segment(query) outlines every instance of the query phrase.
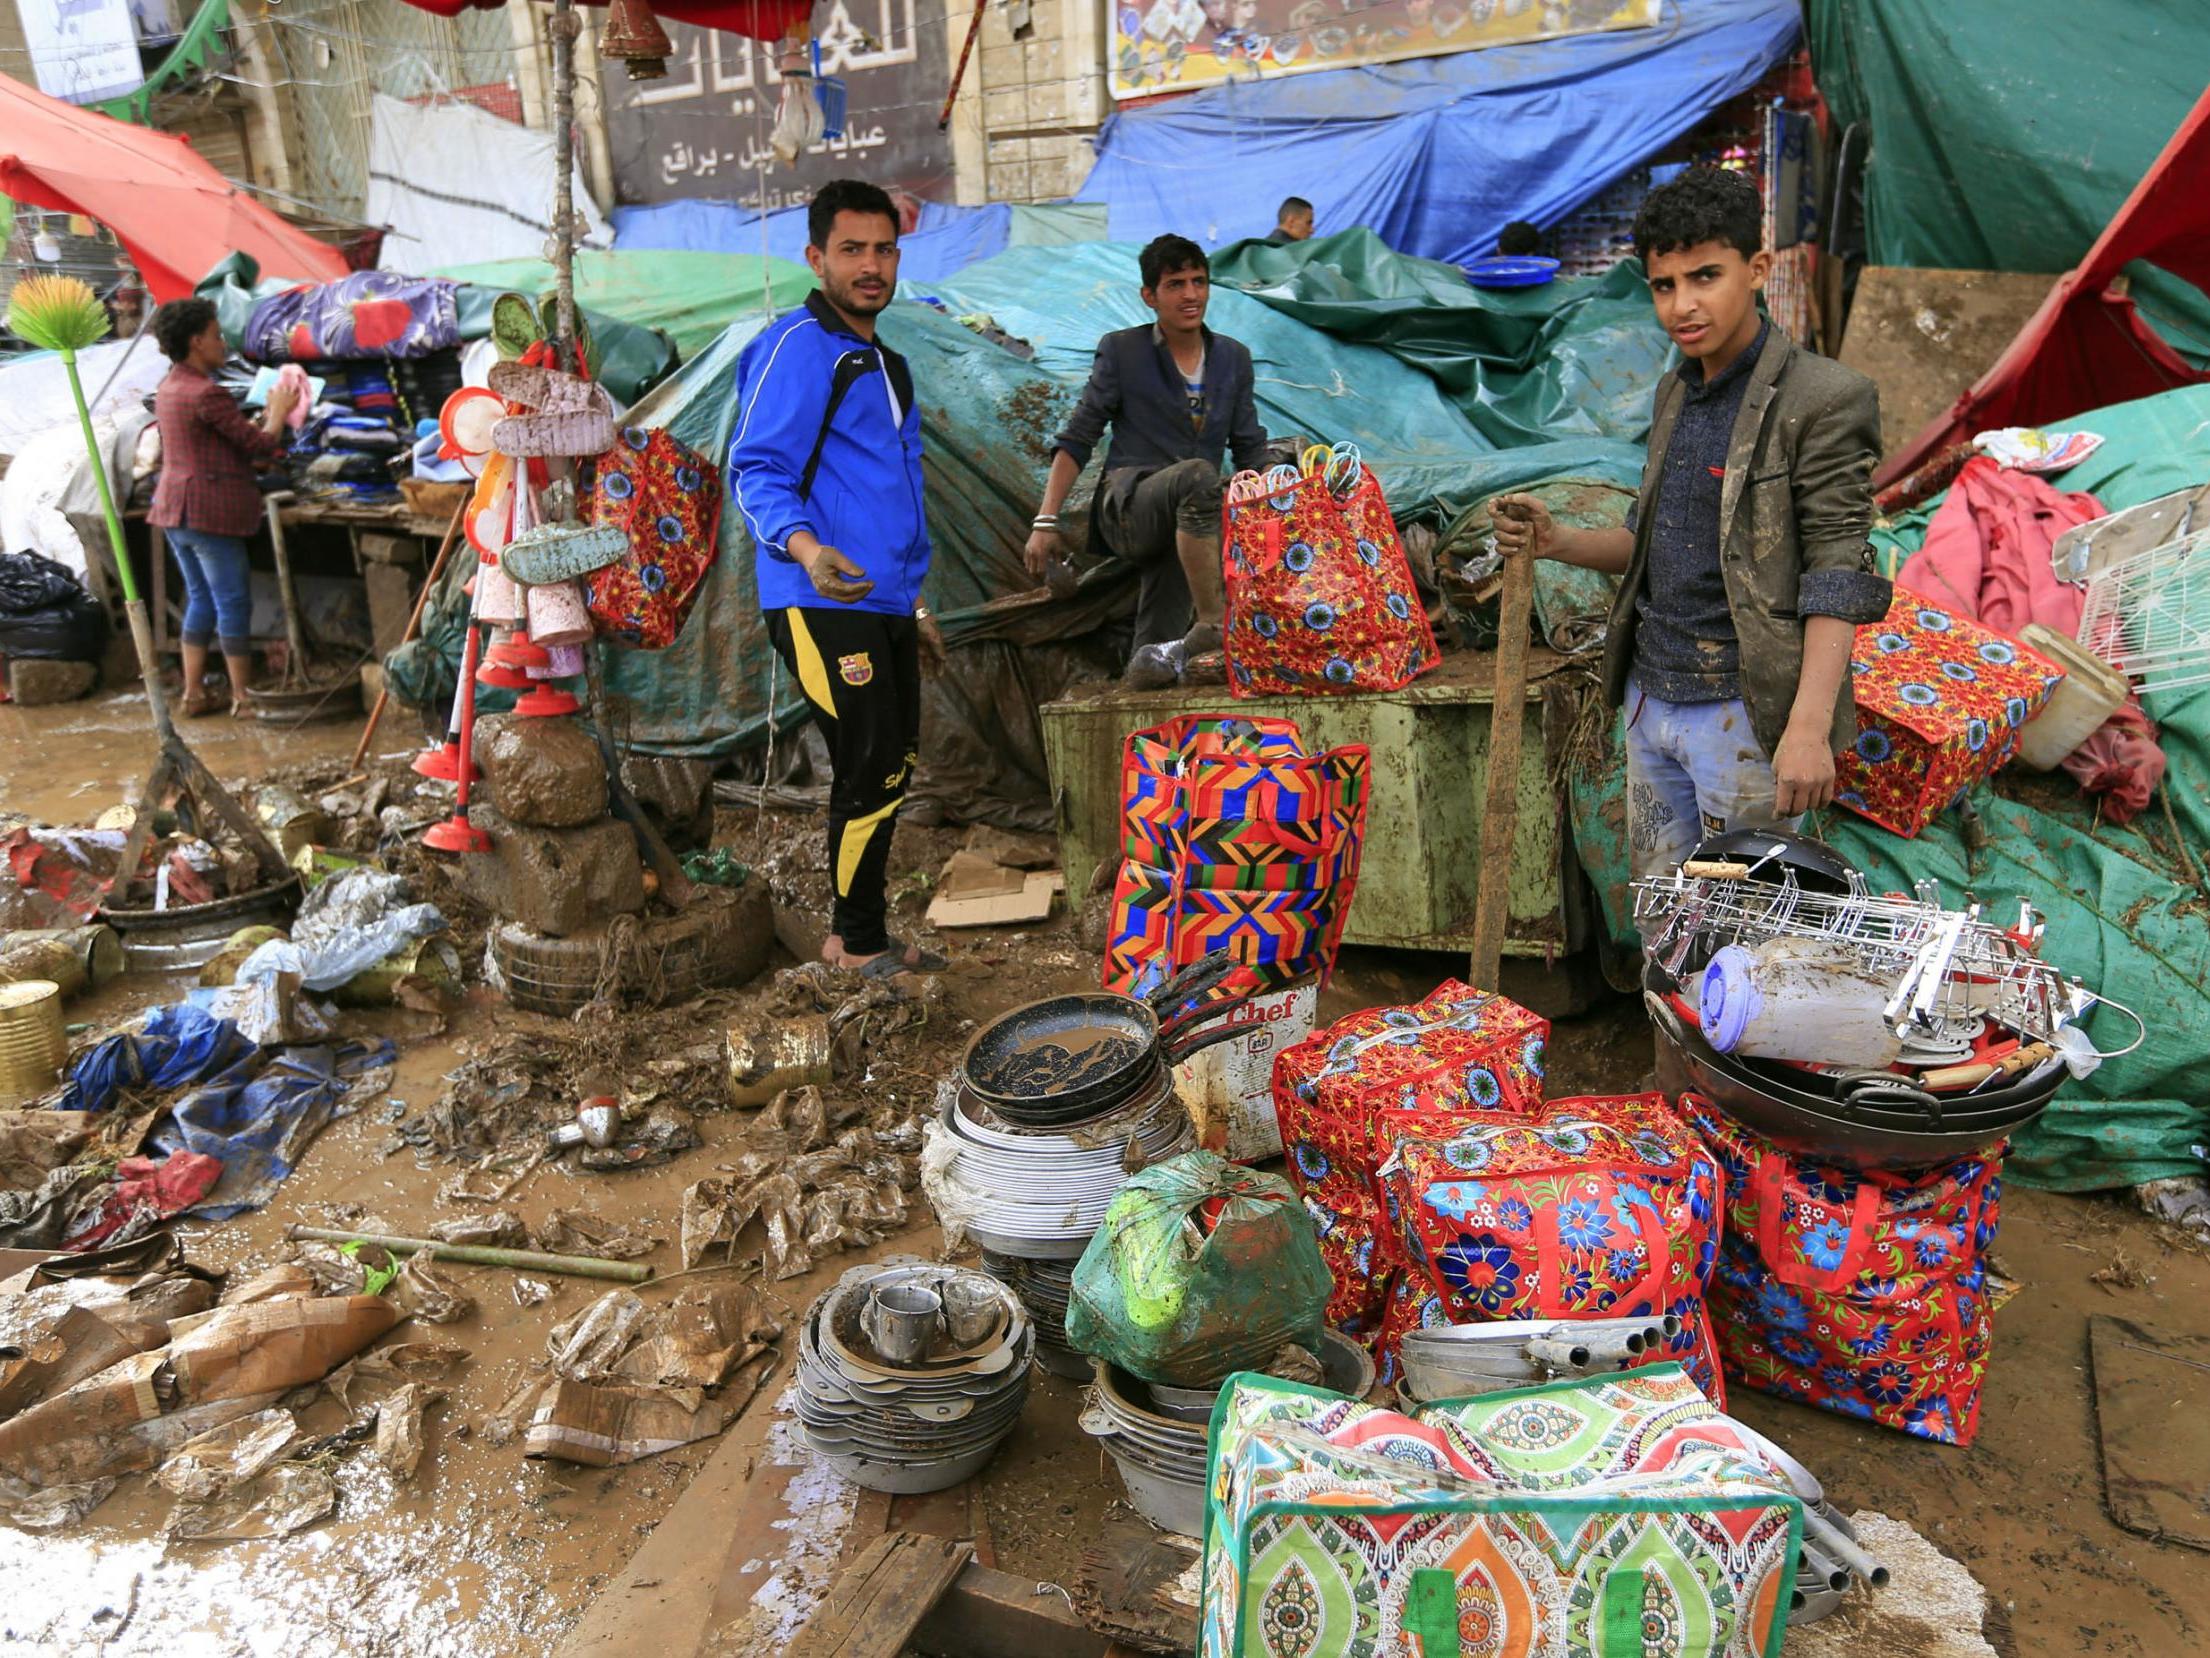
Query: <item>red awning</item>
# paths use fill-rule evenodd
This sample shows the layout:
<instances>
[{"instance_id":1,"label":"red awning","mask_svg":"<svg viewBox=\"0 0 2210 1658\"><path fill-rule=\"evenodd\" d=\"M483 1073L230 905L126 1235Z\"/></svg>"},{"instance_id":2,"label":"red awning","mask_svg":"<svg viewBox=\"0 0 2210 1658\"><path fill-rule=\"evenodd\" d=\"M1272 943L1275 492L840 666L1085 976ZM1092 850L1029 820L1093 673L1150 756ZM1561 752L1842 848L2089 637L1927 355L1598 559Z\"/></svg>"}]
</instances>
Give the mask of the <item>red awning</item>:
<instances>
[{"instance_id":1,"label":"red awning","mask_svg":"<svg viewBox=\"0 0 2210 1658\"><path fill-rule=\"evenodd\" d=\"M347 274L340 252L286 222L224 178L181 137L162 134L57 100L13 79L0 76L0 193L30 206L87 215L106 225L124 245L156 302L186 296L223 259L236 250L253 256L265 277L326 282Z\"/></svg>"},{"instance_id":2,"label":"red awning","mask_svg":"<svg viewBox=\"0 0 2210 1658\"><path fill-rule=\"evenodd\" d=\"M796 23L809 16L814 0L650 0L650 10L657 18L740 35L765 42L777 41ZM443 17L453 18L470 9L497 9L505 0L408 0L409 4ZM605 5L608 0L579 0L583 4Z\"/></svg>"},{"instance_id":3,"label":"red awning","mask_svg":"<svg viewBox=\"0 0 2210 1658\"><path fill-rule=\"evenodd\" d=\"M2063 277L1995 364L1954 405L1887 460L1875 482L1884 487L1932 456L1982 430L2015 425L2048 425L2080 412L2210 380L2179 357L2140 315L2130 296L2111 287L2129 261L2144 260L2210 293L2210 129L2210 92L2206 92L2078 267Z\"/></svg>"}]
</instances>

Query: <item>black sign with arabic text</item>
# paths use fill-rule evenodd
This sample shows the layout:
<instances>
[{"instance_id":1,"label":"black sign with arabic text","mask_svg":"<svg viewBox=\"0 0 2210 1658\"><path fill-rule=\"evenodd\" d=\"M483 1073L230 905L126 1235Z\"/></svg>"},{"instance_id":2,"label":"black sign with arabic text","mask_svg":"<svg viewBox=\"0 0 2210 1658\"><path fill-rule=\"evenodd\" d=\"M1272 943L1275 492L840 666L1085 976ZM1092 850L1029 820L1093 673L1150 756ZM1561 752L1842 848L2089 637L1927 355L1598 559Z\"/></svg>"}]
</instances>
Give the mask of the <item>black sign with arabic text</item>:
<instances>
[{"instance_id":1,"label":"black sign with arabic text","mask_svg":"<svg viewBox=\"0 0 2210 1658\"><path fill-rule=\"evenodd\" d=\"M720 198L768 212L804 203L822 183L840 176L859 177L927 199L949 199L952 169L950 142L935 126L947 83L947 57L940 16L910 0L835 0L817 12L822 74L843 81L847 108L844 136L814 147L786 165L769 144L782 91L773 48L738 36L670 22L665 25L676 46L666 79L631 83L615 63L605 65L609 128L618 196L625 204L655 204L688 197Z\"/></svg>"}]
</instances>

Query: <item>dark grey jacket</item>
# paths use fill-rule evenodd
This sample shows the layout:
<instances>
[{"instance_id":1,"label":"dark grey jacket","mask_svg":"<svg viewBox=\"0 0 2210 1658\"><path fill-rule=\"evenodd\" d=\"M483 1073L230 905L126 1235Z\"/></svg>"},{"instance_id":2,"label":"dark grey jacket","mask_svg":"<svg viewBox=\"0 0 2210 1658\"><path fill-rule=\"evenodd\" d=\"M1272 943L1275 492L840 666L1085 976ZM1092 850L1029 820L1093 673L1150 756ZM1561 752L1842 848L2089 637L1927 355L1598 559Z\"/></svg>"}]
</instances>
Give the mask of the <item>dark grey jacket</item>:
<instances>
[{"instance_id":1,"label":"dark grey jacket","mask_svg":"<svg viewBox=\"0 0 2210 1658\"><path fill-rule=\"evenodd\" d=\"M1085 466L1108 425L1112 434L1097 502L1122 501L1143 478L1187 459L1202 459L1219 466L1223 450L1231 450L1238 470L1263 467L1267 439L1255 412L1252 354L1241 342L1206 329L1205 418L1202 431L1192 430L1183 380L1156 324L1112 332L1099 341L1089 382L1054 446Z\"/></svg>"},{"instance_id":2,"label":"dark grey jacket","mask_svg":"<svg viewBox=\"0 0 2210 1658\"><path fill-rule=\"evenodd\" d=\"M1871 380L1830 360L1801 350L1775 326L1753 369L1732 433L1721 497L1721 565L1740 649L1739 678L1753 729L1769 757L1786 728L1801 675L1804 625L1798 610L1799 590L1808 578L1817 584L1821 610L1861 624L1879 621L1889 608L1890 582L1876 574L1868 535L1873 515L1870 479L1880 454L1877 389ZM1635 599L1645 580L1660 464L1684 396L1677 372L1659 385L1638 506L1635 546L1611 614L1604 660L1605 689L1614 707L1623 703L1634 660ZM1846 674L1836 702L1830 741L1838 752L1855 741L1858 723Z\"/></svg>"}]
</instances>

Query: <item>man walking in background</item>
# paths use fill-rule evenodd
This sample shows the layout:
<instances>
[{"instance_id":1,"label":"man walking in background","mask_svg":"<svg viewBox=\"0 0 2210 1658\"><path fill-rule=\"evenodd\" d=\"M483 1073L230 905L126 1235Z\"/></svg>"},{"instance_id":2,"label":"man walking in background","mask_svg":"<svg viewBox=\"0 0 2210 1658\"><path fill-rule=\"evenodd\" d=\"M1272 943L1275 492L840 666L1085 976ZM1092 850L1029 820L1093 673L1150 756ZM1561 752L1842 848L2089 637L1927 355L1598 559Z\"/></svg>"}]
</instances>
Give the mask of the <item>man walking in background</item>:
<instances>
[{"instance_id":1,"label":"man walking in background","mask_svg":"<svg viewBox=\"0 0 2210 1658\"><path fill-rule=\"evenodd\" d=\"M835 904L821 959L874 979L943 969L944 959L887 934L886 870L895 819L918 755L921 674L941 664L942 640L919 594L931 560L923 503L920 421L909 365L876 339L876 321L893 297L899 258L899 218L887 193L872 184L844 179L824 186L809 205L807 261L822 285L802 306L780 317L745 347L737 365L739 417L728 460L730 491L754 539L759 597L773 646L796 678L828 744L832 766L828 848Z\"/></svg>"},{"instance_id":2,"label":"man walking in background","mask_svg":"<svg viewBox=\"0 0 2210 1658\"><path fill-rule=\"evenodd\" d=\"M1107 427L1113 432L1091 514L1093 543L1141 572L1133 655L1126 684L1152 690L1185 679L1223 683L1222 453L1231 450L1237 470L1263 468L1267 441L1255 411L1253 363L1247 347L1204 326L1210 291L1207 257L1193 241L1169 233L1147 244L1139 258L1142 297L1156 322L1108 334L1099 343L1087 387L1061 434L1025 554L1031 574L1041 577L1063 558L1058 513Z\"/></svg>"}]
</instances>

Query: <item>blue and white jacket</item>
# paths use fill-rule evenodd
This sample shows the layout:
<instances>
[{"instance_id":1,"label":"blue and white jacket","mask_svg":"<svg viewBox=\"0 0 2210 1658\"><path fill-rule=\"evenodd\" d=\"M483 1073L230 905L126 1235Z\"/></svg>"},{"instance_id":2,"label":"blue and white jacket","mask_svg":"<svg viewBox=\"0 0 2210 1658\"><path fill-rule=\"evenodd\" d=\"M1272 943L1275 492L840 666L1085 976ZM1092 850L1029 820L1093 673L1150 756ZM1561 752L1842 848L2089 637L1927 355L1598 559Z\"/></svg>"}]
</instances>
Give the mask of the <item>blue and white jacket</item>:
<instances>
[{"instance_id":1,"label":"blue and white jacket","mask_svg":"<svg viewBox=\"0 0 2210 1658\"><path fill-rule=\"evenodd\" d=\"M923 501L921 425L909 367L898 353L858 338L818 291L755 337L741 352L736 369L739 415L728 458L729 492L755 542L757 582L762 609L830 606L787 550L790 536L801 528L845 554L875 583L871 592L850 609L902 616L912 615L931 557Z\"/></svg>"}]
</instances>

